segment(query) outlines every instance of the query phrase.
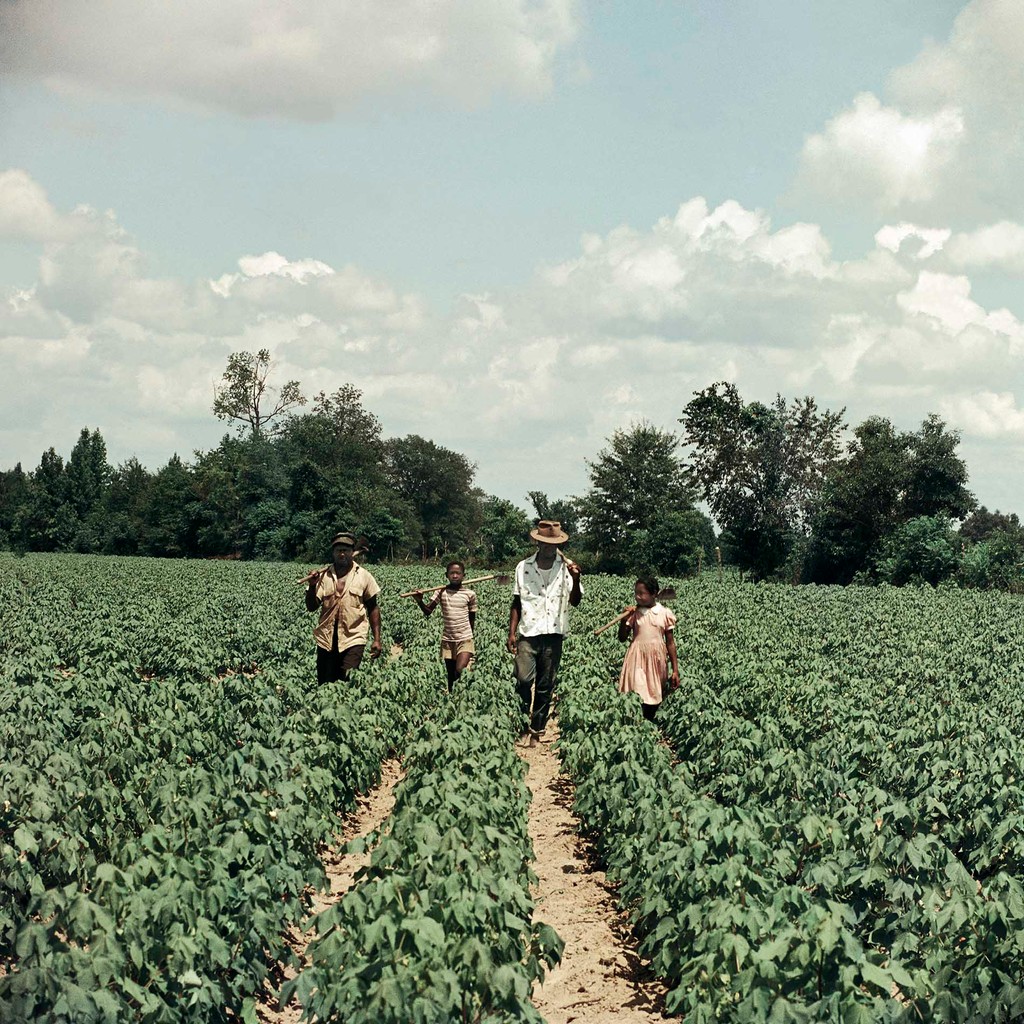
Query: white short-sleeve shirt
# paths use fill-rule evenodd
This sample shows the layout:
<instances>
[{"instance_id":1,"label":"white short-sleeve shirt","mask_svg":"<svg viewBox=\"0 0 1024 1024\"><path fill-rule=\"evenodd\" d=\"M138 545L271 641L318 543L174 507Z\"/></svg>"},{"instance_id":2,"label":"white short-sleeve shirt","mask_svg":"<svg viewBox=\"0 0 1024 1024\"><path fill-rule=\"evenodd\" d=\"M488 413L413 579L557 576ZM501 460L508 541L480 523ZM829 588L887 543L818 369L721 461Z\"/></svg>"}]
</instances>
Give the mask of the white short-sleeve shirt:
<instances>
[{"instance_id":1,"label":"white short-sleeve shirt","mask_svg":"<svg viewBox=\"0 0 1024 1024\"><path fill-rule=\"evenodd\" d=\"M569 632L569 599L573 586L573 581L564 559L558 556L550 570L543 570L538 567L536 554L520 562L516 568L513 595L520 597L521 609L518 634L525 637L556 633L564 635Z\"/></svg>"}]
</instances>

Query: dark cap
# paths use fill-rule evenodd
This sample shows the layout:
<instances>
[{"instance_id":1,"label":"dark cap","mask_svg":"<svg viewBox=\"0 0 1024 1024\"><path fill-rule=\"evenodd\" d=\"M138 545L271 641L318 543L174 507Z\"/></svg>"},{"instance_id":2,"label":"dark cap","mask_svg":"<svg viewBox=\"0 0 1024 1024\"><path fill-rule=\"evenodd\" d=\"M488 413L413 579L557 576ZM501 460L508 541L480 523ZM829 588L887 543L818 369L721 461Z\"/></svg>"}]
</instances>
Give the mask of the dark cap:
<instances>
[{"instance_id":1,"label":"dark cap","mask_svg":"<svg viewBox=\"0 0 1024 1024\"><path fill-rule=\"evenodd\" d=\"M340 532L334 536L331 542L331 547L340 546L350 547L354 548L357 543L353 534L346 532Z\"/></svg>"}]
</instances>

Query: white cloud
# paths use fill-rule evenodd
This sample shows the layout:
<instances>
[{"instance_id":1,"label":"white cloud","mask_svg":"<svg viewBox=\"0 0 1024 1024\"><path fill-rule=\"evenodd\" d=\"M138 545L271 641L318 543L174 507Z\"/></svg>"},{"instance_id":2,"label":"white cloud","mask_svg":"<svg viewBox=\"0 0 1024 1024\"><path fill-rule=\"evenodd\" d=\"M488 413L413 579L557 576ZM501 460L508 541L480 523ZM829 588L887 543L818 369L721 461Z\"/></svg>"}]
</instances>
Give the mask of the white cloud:
<instances>
[{"instance_id":1,"label":"white cloud","mask_svg":"<svg viewBox=\"0 0 1024 1024\"><path fill-rule=\"evenodd\" d=\"M1010 392L994 392L986 390L945 400L942 404L942 413L952 425L979 437L990 439L1013 438L1024 440L1024 410L1019 409L1014 394Z\"/></svg>"},{"instance_id":2,"label":"white cloud","mask_svg":"<svg viewBox=\"0 0 1024 1024\"><path fill-rule=\"evenodd\" d=\"M1024 6L1016 0L970 0L959 13L945 42L928 42L914 60L890 74L883 100L864 92L804 144L797 181L797 192L811 192L843 205L928 216L938 222L964 224L965 218L1002 216L1020 220L1024 212L1019 185L1021 164L1024 159Z\"/></svg>"},{"instance_id":3,"label":"white cloud","mask_svg":"<svg viewBox=\"0 0 1024 1024\"><path fill-rule=\"evenodd\" d=\"M958 336L969 327L976 326L1010 337L1018 344L1024 343L1024 326L1006 310L987 311L970 298L971 286L968 277L960 275L956 276L922 270L913 289L898 294L896 298L901 308L912 314L921 314L933 319L952 336Z\"/></svg>"},{"instance_id":4,"label":"white cloud","mask_svg":"<svg viewBox=\"0 0 1024 1024\"><path fill-rule=\"evenodd\" d=\"M929 42L911 63L893 72L889 86L896 99L907 106L919 109L934 108L948 104L965 105L973 109L998 108L1000 115L1020 123L1024 101L1024 7L1015 0L971 0L956 18L948 39L944 43Z\"/></svg>"},{"instance_id":5,"label":"white cloud","mask_svg":"<svg viewBox=\"0 0 1024 1024\"><path fill-rule=\"evenodd\" d=\"M900 224L883 226L875 235L875 240L878 245L894 253L900 253L908 239L914 244L914 248L907 246L906 253L916 260L925 260L941 250L952 234L949 228L937 229L925 228L906 222Z\"/></svg>"},{"instance_id":6,"label":"white cloud","mask_svg":"<svg viewBox=\"0 0 1024 1024\"><path fill-rule=\"evenodd\" d=\"M50 202L44 189L23 169L10 169L0 173L0 240L39 242L55 242L71 240L88 230L90 211L85 209L61 216Z\"/></svg>"},{"instance_id":7,"label":"white cloud","mask_svg":"<svg viewBox=\"0 0 1024 1024\"><path fill-rule=\"evenodd\" d=\"M1002 221L973 231L959 233L953 236L946 249L946 253L956 266L965 268L978 267L996 268L1024 274L1024 224L1008 221Z\"/></svg>"},{"instance_id":8,"label":"white cloud","mask_svg":"<svg viewBox=\"0 0 1024 1024\"><path fill-rule=\"evenodd\" d=\"M284 5L273 0L226 0L220 3L186 0L170 5L152 0L99 0L85 5L75 0L10 0L0 5L0 66L9 73L41 78L60 90L101 91L134 98L140 95L251 116L278 116L318 121L367 96L396 95L416 99L425 93L469 107L476 107L498 91L534 97L550 89L556 62L578 35L577 0L391 0L385 5L352 0L296 0Z\"/></svg>"},{"instance_id":9,"label":"white cloud","mask_svg":"<svg viewBox=\"0 0 1024 1024\"><path fill-rule=\"evenodd\" d=\"M697 197L645 230L625 226L584 238L574 259L539 270L528 286L461 296L448 316L353 265L331 267L311 254L247 253L214 282L155 277L147 272L147 260L113 215L90 215L86 233L71 242L42 242L38 281L0 296L0 353L9 379L17 380L0 433L0 464L33 463L40 451L88 425L100 427L116 459L135 452L149 465L214 444L225 427L211 416L212 390L231 352L269 348L281 379L298 379L308 395L353 382L390 433L417 433L460 451L479 463L481 486L518 499L534 487L560 496L586 487L585 465L613 430L640 416L673 431L689 395L716 380L733 380L749 399L812 393L823 407L848 407L852 422L878 412L909 428L956 396L985 395L999 381L998 399L960 401L955 423L989 445L1012 432L997 432L977 410L1012 424L1005 395L1024 394L1024 326L1012 311L988 308L972 294L969 275L946 272L953 235L940 250L942 231L903 223L880 230L875 247L856 260L836 260L820 227L803 223L775 228L766 214L731 201L713 208Z\"/></svg>"},{"instance_id":10,"label":"white cloud","mask_svg":"<svg viewBox=\"0 0 1024 1024\"><path fill-rule=\"evenodd\" d=\"M803 184L819 194L838 199L855 198L866 201L879 210L891 210L932 199L939 187L943 173L956 156L964 131L962 115L956 107L948 107L928 115L917 117L904 115L897 109L885 106L872 93L863 93L854 98L852 108L841 113L827 123L823 131L806 139L800 158L800 176Z\"/></svg>"}]
</instances>

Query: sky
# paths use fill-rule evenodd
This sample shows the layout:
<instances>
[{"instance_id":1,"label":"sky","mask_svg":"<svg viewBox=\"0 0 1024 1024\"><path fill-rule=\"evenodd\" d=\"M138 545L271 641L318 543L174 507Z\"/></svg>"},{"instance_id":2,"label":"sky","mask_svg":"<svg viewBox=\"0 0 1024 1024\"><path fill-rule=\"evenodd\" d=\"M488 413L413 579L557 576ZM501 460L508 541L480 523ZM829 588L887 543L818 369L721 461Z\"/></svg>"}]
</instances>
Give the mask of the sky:
<instances>
[{"instance_id":1,"label":"sky","mask_svg":"<svg viewBox=\"0 0 1024 1024\"><path fill-rule=\"evenodd\" d=\"M719 380L733 381L746 401L813 395L821 408L844 409L849 428L876 414L909 431L935 412L960 434L974 494L987 507L1024 513L1024 6L1016 0L782 0L650 0L642 5L613 0L290 0L178 0L1 0L0 5L0 369L0 468L34 468L49 446L67 456L83 426L101 431L115 465L134 456L151 469L215 446L228 427L212 415L212 396L231 352L270 349L276 381L298 380L308 397L353 383L390 437L418 434L469 456L482 489L528 507L528 490L563 498L588 489L587 467L615 431L643 421L674 432L692 394Z\"/></svg>"}]
</instances>

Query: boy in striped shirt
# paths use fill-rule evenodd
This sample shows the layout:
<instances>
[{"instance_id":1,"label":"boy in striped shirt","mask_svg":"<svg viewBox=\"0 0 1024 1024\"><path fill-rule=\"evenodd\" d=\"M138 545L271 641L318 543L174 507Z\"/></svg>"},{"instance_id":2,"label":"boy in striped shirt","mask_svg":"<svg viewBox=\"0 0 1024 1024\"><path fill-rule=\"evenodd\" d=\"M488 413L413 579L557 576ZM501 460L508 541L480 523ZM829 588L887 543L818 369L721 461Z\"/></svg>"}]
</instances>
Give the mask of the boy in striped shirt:
<instances>
[{"instance_id":1,"label":"boy in striped shirt","mask_svg":"<svg viewBox=\"0 0 1024 1024\"><path fill-rule=\"evenodd\" d=\"M440 603L443 620L441 651L446 670L449 693L475 654L474 631L477 608L476 592L461 587L466 571L461 561L451 561L446 567L447 586L439 592L429 603L425 603L421 592L415 595L418 604L427 618Z\"/></svg>"}]
</instances>

